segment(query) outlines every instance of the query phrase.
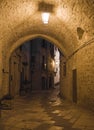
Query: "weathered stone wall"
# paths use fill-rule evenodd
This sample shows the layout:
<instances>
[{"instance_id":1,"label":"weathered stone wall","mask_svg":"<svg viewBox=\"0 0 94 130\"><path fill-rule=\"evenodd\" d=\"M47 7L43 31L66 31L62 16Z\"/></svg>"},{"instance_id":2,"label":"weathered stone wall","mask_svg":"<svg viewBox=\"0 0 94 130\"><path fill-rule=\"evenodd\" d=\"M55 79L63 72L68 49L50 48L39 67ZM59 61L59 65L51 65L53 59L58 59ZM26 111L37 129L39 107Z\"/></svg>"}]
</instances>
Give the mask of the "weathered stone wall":
<instances>
[{"instance_id":1,"label":"weathered stone wall","mask_svg":"<svg viewBox=\"0 0 94 130\"><path fill-rule=\"evenodd\" d=\"M78 87L79 91L78 100L79 98L78 102L81 104L86 105L94 110L94 43L93 43L89 45L88 45L79 51L77 55L77 62L78 78Z\"/></svg>"},{"instance_id":2,"label":"weathered stone wall","mask_svg":"<svg viewBox=\"0 0 94 130\"><path fill-rule=\"evenodd\" d=\"M9 83L10 92L11 96L14 96L19 94L20 86L20 76L19 63L19 57L15 55L15 53L11 56L10 69L10 85Z\"/></svg>"},{"instance_id":3,"label":"weathered stone wall","mask_svg":"<svg viewBox=\"0 0 94 130\"><path fill-rule=\"evenodd\" d=\"M2 75L2 65L3 67L2 62L2 52L0 51L0 98L2 97L2 77L1 79ZM1 46L0 45L0 49L1 50Z\"/></svg>"},{"instance_id":4,"label":"weathered stone wall","mask_svg":"<svg viewBox=\"0 0 94 130\"><path fill-rule=\"evenodd\" d=\"M1 79L2 77L2 95L1 93L2 96L7 94L9 90L9 59L5 58L8 56L6 54L6 57L4 53L3 52L2 59L2 68L0 68L2 72Z\"/></svg>"},{"instance_id":5,"label":"weathered stone wall","mask_svg":"<svg viewBox=\"0 0 94 130\"><path fill-rule=\"evenodd\" d=\"M64 77L64 60L65 60L63 56L61 54L61 61L60 59L61 67L61 95L67 99L67 100L72 101L73 101L73 86L72 81L73 79L72 74L72 70L76 69L77 71L77 104L79 104L83 106L87 106L86 107L94 110L94 43L92 43L80 49L71 57L66 62L66 74Z\"/></svg>"},{"instance_id":6,"label":"weathered stone wall","mask_svg":"<svg viewBox=\"0 0 94 130\"><path fill-rule=\"evenodd\" d=\"M60 58L61 56L60 61L60 80L61 92L61 96L62 96L67 99L67 100L72 101L72 71L73 61L73 57L67 61L66 60L61 54ZM63 66L67 65L66 66L66 67ZM67 72L64 72L65 71Z\"/></svg>"}]
</instances>

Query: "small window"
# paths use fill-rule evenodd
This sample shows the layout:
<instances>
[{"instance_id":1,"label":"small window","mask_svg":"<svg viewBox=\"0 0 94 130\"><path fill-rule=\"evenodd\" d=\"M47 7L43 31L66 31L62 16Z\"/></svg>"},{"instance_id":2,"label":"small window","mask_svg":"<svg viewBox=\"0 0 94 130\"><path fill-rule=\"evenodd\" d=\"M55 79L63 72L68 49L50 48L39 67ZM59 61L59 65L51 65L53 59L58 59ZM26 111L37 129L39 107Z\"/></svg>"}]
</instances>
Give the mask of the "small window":
<instances>
[{"instance_id":1,"label":"small window","mask_svg":"<svg viewBox=\"0 0 94 130\"><path fill-rule=\"evenodd\" d=\"M46 49L47 48L47 44L45 40L43 38L42 43L42 45L41 46Z\"/></svg>"},{"instance_id":2,"label":"small window","mask_svg":"<svg viewBox=\"0 0 94 130\"><path fill-rule=\"evenodd\" d=\"M35 63L35 56L32 56L31 58L31 62L34 63Z\"/></svg>"},{"instance_id":3,"label":"small window","mask_svg":"<svg viewBox=\"0 0 94 130\"><path fill-rule=\"evenodd\" d=\"M35 69L35 56L32 56L31 59L31 68L34 69Z\"/></svg>"}]
</instances>

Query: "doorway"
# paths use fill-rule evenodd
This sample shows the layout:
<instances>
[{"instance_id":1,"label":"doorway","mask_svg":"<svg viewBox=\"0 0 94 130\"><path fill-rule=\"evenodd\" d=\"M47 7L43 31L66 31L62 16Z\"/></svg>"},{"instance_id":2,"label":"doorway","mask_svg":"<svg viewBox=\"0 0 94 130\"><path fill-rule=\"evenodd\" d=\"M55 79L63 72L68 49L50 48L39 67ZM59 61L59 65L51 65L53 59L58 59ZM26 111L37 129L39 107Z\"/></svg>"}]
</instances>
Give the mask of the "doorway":
<instances>
[{"instance_id":1,"label":"doorway","mask_svg":"<svg viewBox=\"0 0 94 130\"><path fill-rule=\"evenodd\" d=\"M42 77L42 90L46 90L47 88L47 81L45 77Z\"/></svg>"},{"instance_id":2,"label":"doorway","mask_svg":"<svg viewBox=\"0 0 94 130\"><path fill-rule=\"evenodd\" d=\"M72 83L73 87L73 102L76 103L77 103L77 69L73 69L75 70L72 70L72 75L73 79Z\"/></svg>"}]
</instances>

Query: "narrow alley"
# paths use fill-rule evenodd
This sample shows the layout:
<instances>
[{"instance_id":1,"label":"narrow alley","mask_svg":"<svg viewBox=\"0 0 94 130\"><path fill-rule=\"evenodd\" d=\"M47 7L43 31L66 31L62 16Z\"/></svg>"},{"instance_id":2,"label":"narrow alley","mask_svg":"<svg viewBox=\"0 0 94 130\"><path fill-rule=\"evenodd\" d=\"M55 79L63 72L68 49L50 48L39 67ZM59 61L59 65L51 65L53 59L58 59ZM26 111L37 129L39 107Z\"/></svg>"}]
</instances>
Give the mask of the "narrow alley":
<instances>
[{"instance_id":1,"label":"narrow alley","mask_svg":"<svg viewBox=\"0 0 94 130\"><path fill-rule=\"evenodd\" d=\"M94 0L0 0L0 130L94 130Z\"/></svg>"},{"instance_id":2,"label":"narrow alley","mask_svg":"<svg viewBox=\"0 0 94 130\"><path fill-rule=\"evenodd\" d=\"M1 114L0 123L0 130L94 130L94 113L90 111L89 113L87 110L80 108L80 107L73 104L71 104L62 99L62 101L60 98L58 88L54 88L54 89L47 91L35 91L30 94L24 96L18 97L15 98L11 103L12 110L2 110Z\"/></svg>"}]
</instances>

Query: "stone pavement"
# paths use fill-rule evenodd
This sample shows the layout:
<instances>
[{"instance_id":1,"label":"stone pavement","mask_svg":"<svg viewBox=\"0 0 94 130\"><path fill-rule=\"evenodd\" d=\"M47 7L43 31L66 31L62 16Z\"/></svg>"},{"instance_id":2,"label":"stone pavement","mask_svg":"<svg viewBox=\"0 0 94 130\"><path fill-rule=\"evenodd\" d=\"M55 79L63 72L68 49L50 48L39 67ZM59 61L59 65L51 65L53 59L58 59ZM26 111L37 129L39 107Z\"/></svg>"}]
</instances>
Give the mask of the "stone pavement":
<instances>
[{"instance_id":1,"label":"stone pavement","mask_svg":"<svg viewBox=\"0 0 94 130\"><path fill-rule=\"evenodd\" d=\"M13 109L11 110L3 110L1 114L2 114L0 120L0 130L94 130L94 113L83 109L78 107L79 106L74 106L74 105L60 99L57 95L58 94L55 88L54 91L33 92L30 94L26 96L18 97L15 99L14 100L12 104Z\"/></svg>"}]
</instances>

